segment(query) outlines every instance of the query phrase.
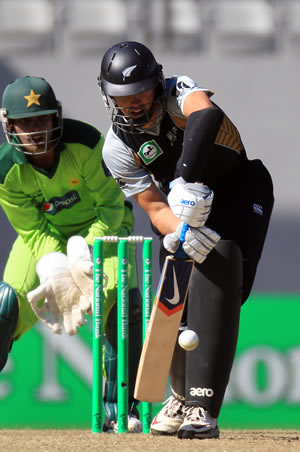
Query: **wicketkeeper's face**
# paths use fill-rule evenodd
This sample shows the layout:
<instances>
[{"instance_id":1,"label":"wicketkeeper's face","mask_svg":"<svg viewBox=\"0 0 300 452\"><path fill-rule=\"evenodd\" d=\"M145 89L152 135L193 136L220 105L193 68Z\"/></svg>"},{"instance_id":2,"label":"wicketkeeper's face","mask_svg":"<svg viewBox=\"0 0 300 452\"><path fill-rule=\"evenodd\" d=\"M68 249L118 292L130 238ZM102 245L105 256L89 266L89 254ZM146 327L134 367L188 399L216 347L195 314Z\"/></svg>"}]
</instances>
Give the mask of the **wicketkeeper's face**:
<instances>
[{"instance_id":1,"label":"wicketkeeper's face","mask_svg":"<svg viewBox=\"0 0 300 452\"><path fill-rule=\"evenodd\" d=\"M25 151L33 154L38 153L42 150L49 150L48 144L51 142L53 134L54 120L53 115L44 115L26 118L22 118L10 120L10 130L14 131Z\"/></svg>"}]
</instances>

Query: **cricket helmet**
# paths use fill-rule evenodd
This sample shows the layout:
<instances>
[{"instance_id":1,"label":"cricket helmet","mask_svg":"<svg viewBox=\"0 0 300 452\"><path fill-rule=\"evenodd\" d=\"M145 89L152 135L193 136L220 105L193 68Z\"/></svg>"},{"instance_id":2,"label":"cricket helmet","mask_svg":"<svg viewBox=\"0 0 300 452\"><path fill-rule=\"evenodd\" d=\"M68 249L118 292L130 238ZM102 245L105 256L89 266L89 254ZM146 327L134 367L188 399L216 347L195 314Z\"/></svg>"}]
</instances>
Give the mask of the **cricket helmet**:
<instances>
[{"instance_id":1,"label":"cricket helmet","mask_svg":"<svg viewBox=\"0 0 300 452\"><path fill-rule=\"evenodd\" d=\"M136 127L142 127L149 122L155 102L160 104L160 114L156 116L158 123L165 111L165 101L166 97L165 80L161 65L156 61L151 51L144 45L140 43L132 41L126 41L117 44L106 51L102 60L100 75L98 78L98 82L104 102L113 123L125 131L132 133L141 133L133 130ZM128 116L124 115L114 100L114 96L129 96L143 93L153 88L156 88L154 98L150 109L145 107L145 115L137 123Z\"/></svg>"},{"instance_id":2,"label":"cricket helmet","mask_svg":"<svg viewBox=\"0 0 300 452\"><path fill-rule=\"evenodd\" d=\"M57 100L53 90L49 83L44 78L29 76L19 78L8 84L4 91L2 99L2 107L0 110L0 117L5 135L8 142L17 148L16 149L30 155L32 153L26 151L27 144L22 144L19 138L22 135L32 136L36 135L42 138L37 144L41 146L42 150L34 154L38 154L47 152L57 145L61 138L62 134L62 111L60 102ZM27 132L22 134L14 132L13 121L9 121L16 119L37 117L47 115L54 115L54 124L53 128L47 130Z\"/></svg>"}]
</instances>

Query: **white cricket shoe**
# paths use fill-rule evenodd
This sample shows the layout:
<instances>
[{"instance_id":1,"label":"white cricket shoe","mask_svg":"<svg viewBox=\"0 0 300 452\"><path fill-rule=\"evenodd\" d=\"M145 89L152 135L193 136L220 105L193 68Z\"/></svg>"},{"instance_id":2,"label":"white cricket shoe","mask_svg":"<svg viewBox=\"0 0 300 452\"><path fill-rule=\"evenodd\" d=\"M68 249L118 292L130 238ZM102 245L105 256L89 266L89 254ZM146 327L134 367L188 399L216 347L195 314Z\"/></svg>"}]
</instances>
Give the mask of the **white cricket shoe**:
<instances>
[{"instance_id":1,"label":"white cricket shoe","mask_svg":"<svg viewBox=\"0 0 300 452\"><path fill-rule=\"evenodd\" d=\"M184 415L183 410L185 405L177 399L172 395L163 403L165 405L159 412L155 417L151 423L150 430L153 435L172 435L176 434L184 419Z\"/></svg>"},{"instance_id":2,"label":"white cricket shoe","mask_svg":"<svg viewBox=\"0 0 300 452\"><path fill-rule=\"evenodd\" d=\"M138 419L136 415L132 414L129 414L128 417L128 433L141 433L142 431L142 422ZM113 422L113 429L114 433L117 433L118 431L118 424L117 422Z\"/></svg>"},{"instance_id":3,"label":"white cricket shoe","mask_svg":"<svg viewBox=\"0 0 300 452\"><path fill-rule=\"evenodd\" d=\"M195 406L186 406L184 409L184 420L179 429L177 434L178 438L185 439L183 438L189 439L198 438L196 439L215 438L219 438L219 431L217 423L217 418L214 418L209 415L208 411L201 407Z\"/></svg>"}]
</instances>

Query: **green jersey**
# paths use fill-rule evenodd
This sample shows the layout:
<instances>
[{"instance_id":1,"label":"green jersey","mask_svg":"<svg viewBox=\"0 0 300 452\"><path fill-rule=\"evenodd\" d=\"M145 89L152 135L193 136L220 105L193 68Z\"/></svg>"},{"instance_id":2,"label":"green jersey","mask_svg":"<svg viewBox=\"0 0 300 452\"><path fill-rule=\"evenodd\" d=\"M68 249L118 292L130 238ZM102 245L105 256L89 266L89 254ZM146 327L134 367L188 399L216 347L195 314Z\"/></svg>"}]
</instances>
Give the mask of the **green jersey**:
<instances>
[{"instance_id":1,"label":"green jersey","mask_svg":"<svg viewBox=\"0 0 300 452\"><path fill-rule=\"evenodd\" d=\"M12 226L22 238L37 260L51 251L65 251L65 245L68 238L73 235L82 235L90 245L96 236L111 235L117 235L125 216L124 198L119 188L107 169L102 159L102 150L104 139L100 132L91 125L76 120L64 119L62 141L58 153L56 165L50 172L35 167L27 161L26 155L16 150L6 142L0 148L0 203Z\"/></svg>"}]
</instances>

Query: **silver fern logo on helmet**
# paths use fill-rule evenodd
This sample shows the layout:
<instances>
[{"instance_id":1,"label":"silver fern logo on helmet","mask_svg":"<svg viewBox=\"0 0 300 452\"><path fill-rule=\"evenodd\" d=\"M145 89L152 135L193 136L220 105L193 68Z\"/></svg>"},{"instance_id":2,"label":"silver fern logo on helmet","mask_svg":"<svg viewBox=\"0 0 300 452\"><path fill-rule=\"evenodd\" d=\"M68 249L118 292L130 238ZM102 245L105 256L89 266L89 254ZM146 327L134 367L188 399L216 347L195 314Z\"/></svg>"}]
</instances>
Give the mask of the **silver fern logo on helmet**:
<instances>
[{"instance_id":1,"label":"silver fern logo on helmet","mask_svg":"<svg viewBox=\"0 0 300 452\"><path fill-rule=\"evenodd\" d=\"M137 66L138 65L134 65L129 67L128 67L123 70L122 72L123 76L123 80L127 79L126 78L126 77L130 77L132 72L133 72L133 71Z\"/></svg>"}]
</instances>

